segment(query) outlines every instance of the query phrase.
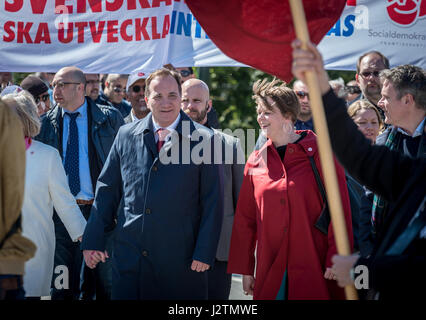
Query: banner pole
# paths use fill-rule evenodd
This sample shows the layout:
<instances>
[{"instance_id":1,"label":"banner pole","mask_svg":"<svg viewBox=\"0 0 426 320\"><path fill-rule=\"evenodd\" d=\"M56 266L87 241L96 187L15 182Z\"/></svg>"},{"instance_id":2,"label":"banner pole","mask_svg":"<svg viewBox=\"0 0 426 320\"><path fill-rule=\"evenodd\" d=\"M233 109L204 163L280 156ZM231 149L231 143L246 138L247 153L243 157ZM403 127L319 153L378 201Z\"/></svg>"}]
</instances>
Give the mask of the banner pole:
<instances>
[{"instance_id":1,"label":"banner pole","mask_svg":"<svg viewBox=\"0 0 426 320\"><path fill-rule=\"evenodd\" d=\"M315 126L322 170L324 175L324 180L332 223L334 232L338 255L347 256L351 254L341 200L331 145L322 102L322 97L316 73L309 71L305 75L309 90L310 100L312 107L313 121ZM301 0L289 0L296 34L297 38L301 40L303 49L307 49L306 45L310 40L306 19L302 2ZM354 286L345 286L345 292L347 300L357 300L357 293Z\"/></svg>"}]
</instances>

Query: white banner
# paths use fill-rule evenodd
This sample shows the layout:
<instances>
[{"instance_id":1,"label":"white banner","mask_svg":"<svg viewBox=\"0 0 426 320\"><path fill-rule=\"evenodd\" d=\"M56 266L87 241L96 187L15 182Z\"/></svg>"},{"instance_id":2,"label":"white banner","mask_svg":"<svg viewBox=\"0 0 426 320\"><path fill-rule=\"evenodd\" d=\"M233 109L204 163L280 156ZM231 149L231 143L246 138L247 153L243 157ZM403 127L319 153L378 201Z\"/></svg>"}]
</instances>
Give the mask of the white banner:
<instances>
[{"instance_id":1,"label":"white banner","mask_svg":"<svg viewBox=\"0 0 426 320\"><path fill-rule=\"evenodd\" d=\"M319 48L323 55L325 64L327 69L346 70L356 70L356 63L359 56L369 51L376 50L388 57L391 67L406 64L412 64L426 69L426 0L348 0L342 16L320 43Z\"/></svg>"},{"instance_id":2,"label":"white banner","mask_svg":"<svg viewBox=\"0 0 426 320\"><path fill-rule=\"evenodd\" d=\"M55 72L64 66L77 66L87 73L128 73L138 70L152 71L165 64L171 63L175 66L231 66L242 65L224 55L211 41L193 16L183 0L20 0L0 0L0 71L25 72L34 72L38 71Z\"/></svg>"},{"instance_id":3,"label":"white banner","mask_svg":"<svg viewBox=\"0 0 426 320\"><path fill-rule=\"evenodd\" d=\"M211 41L191 13L183 0L4 0L0 0L0 71L25 72L55 72L64 66L76 66L88 73L128 73L139 70L151 71L167 63L177 66L244 66L223 54ZM393 1L379 0L361 1L349 0L340 19L319 45L328 69L355 70L357 57L370 50L378 50L389 58L392 66L410 63L426 68L426 0L411 0Z\"/></svg>"}]
</instances>

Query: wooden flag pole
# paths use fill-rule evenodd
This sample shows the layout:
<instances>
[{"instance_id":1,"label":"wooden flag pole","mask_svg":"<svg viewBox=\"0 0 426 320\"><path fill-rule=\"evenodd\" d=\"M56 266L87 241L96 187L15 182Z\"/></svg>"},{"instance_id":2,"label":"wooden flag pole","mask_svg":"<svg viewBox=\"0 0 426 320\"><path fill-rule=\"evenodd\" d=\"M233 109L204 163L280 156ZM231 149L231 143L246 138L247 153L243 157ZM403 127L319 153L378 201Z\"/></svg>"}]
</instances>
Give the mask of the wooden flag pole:
<instances>
[{"instance_id":1,"label":"wooden flag pole","mask_svg":"<svg viewBox=\"0 0 426 320\"><path fill-rule=\"evenodd\" d=\"M310 97L310 102L312 106L312 111L315 128L317 135L317 140L326 190L330 214L333 227L338 254L346 256L351 254L341 200L331 145L322 102L322 97L316 73L310 71L305 74ZM289 0L290 5L297 38L301 40L302 46L306 49L306 45L310 40L306 19L302 2L301 0ZM353 286L345 286L346 299L350 300L357 300L357 292Z\"/></svg>"}]
</instances>

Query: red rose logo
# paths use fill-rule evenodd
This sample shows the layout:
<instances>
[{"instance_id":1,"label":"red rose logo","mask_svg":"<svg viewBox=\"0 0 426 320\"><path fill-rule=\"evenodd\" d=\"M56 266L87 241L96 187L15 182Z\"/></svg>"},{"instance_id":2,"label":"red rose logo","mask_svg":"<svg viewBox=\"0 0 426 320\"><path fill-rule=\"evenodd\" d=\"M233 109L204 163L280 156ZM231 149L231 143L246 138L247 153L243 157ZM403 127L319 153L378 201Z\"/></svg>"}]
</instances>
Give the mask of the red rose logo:
<instances>
[{"instance_id":1,"label":"red rose logo","mask_svg":"<svg viewBox=\"0 0 426 320\"><path fill-rule=\"evenodd\" d=\"M417 20L422 18L426 16L426 1L422 0L388 0L387 9L388 14L391 20L398 25L406 27L413 25Z\"/></svg>"},{"instance_id":2,"label":"red rose logo","mask_svg":"<svg viewBox=\"0 0 426 320\"><path fill-rule=\"evenodd\" d=\"M142 72L139 72L138 75L140 77L144 76L146 74Z\"/></svg>"}]
</instances>

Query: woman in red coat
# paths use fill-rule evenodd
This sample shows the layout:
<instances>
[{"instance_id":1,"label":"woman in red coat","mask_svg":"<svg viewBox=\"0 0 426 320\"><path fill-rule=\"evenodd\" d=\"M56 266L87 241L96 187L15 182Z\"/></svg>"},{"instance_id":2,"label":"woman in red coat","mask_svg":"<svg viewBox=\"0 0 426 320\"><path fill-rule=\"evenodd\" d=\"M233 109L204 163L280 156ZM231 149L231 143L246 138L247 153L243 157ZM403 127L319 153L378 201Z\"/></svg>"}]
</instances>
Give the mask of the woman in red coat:
<instances>
[{"instance_id":1,"label":"woman in red coat","mask_svg":"<svg viewBox=\"0 0 426 320\"><path fill-rule=\"evenodd\" d=\"M331 257L337 252L331 223L323 232L314 227L325 206L309 158L313 158L316 168L321 172L315 134L311 130L294 131L294 125L300 110L300 105L296 94L289 88L275 80L268 82L264 80L253 85L254 97L257 104L257 119L261 129L268 139L262 147L251 154L245 167L244 178L239 197L234 221L228 267L228 273L243 274L243 288L246 294L252 294L255 299L335 299L344 298L344 294L333 279ZM336 163L337 173L349 237L352 246L352 235L350 205L344 172L341 166Z\"/></svg>"}]
</instances>

